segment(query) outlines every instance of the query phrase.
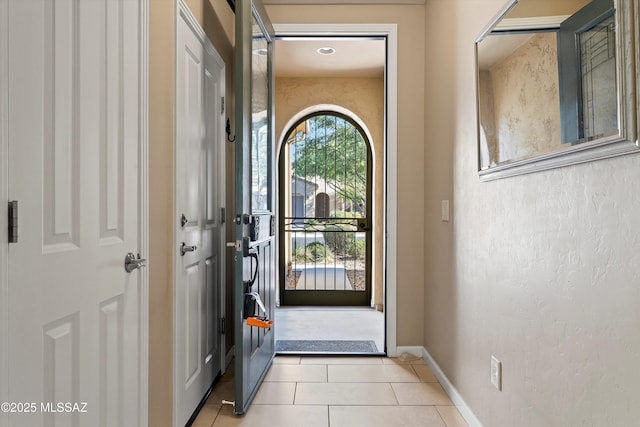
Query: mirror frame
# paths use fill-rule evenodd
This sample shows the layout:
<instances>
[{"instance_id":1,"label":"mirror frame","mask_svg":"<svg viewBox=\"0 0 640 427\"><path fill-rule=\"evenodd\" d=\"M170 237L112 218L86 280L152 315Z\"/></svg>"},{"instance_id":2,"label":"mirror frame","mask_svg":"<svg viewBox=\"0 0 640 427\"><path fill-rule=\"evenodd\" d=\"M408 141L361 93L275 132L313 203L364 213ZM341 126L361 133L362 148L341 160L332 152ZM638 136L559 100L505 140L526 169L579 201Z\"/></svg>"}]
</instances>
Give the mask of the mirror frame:
<instances>
[{"instance_id":1,"label":"mirror frame","mask_svg":"<svg viewBox=\"0 0 640 427\"><path fill-rule=\"evenodd\" d=\"M636 87L640 86L640 70L636 72L636 66L640 61L639 43L635 43L640 33L638 26L640 22L639 0L614 0L616 29L616 75L618 83L617 97L618 111L618 135L605 137L560 149L551 153L536 155L523 159L503 163L482 170L480 140L481 131L479 85L478 44L499 26L502 31L506 29L523 30L549 29L549 25L540 20L533 24L527 19L505 19L506 15L517 5L520 0L509 0L506 4L482 31L475 41L476 114L477 168L480 180L487 181L546 170L639 152L640 146L637 136L637 130L640 125L640 117L636 95Z\"/></svg>"}]
</instances>

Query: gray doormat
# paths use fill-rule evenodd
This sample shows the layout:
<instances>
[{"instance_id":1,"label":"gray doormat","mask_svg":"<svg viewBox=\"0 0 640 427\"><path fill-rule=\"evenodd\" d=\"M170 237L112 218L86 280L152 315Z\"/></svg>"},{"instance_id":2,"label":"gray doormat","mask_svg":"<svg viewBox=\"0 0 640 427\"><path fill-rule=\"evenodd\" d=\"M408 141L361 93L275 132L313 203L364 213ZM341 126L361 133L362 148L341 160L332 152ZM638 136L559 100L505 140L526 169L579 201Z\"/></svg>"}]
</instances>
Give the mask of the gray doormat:
<instances>
[{"instance_id":1,"label":"gray doormat","mask_svg":"<svg viewBox=\"0 0 640 427\"><path fill-rule=\"evenodd\" d=\"M276 340L276 352L282 354L303 354L312 353L331 354L358 353L380 353L376 346L375 342L370 340Z\"/></svg>"}]
</instances>

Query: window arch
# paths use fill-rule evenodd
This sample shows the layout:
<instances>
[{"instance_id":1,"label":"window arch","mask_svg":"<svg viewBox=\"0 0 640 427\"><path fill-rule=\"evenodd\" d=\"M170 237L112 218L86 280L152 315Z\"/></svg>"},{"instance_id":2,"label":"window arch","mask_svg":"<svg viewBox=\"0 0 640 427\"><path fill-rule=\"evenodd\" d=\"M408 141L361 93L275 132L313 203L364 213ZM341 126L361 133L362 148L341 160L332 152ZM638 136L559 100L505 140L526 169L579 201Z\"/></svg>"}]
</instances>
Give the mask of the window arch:
<instances>
[{"instance_id":1,"label":"window arch","mask_svg":"<svg viewBox=\"0 0 640 427\"><path fill-rule=\"evenodd\" d=\"M331 200L332 209L366 215L367 203L367 186L370 186L369 170L372 166L372 156L369 140L363 128L352 118L345 114L333 111L318 111L304 116L292 125L285 134L281 149L288 161L284 164L285 169L289 169L291 176L308 180L319 187L317 192L332 193Z\"/></svg>"}]
</instances>

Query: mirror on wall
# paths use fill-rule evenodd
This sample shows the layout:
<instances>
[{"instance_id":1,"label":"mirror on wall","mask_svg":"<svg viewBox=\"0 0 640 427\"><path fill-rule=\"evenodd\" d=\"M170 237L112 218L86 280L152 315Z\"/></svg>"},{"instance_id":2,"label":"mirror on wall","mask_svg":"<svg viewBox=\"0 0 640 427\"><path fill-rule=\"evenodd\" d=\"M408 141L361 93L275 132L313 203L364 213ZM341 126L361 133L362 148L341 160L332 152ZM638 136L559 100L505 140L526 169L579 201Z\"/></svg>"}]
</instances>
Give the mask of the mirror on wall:
<instances>
[{"instance_id":1,"label":"mirror on wall","mask_svg":"<svg viewBox=\"0 0 640 427\"><path fill-rule=\"evenodd\" d=\"M478 162L481 179L492 179L588 161L639 150L635 140L634 110L633 77L633 55L629 55L633 43L628 0L515 0L509 2L487 27L476 42L477 101L478 105Z\"/></svg>"}]
</instances>

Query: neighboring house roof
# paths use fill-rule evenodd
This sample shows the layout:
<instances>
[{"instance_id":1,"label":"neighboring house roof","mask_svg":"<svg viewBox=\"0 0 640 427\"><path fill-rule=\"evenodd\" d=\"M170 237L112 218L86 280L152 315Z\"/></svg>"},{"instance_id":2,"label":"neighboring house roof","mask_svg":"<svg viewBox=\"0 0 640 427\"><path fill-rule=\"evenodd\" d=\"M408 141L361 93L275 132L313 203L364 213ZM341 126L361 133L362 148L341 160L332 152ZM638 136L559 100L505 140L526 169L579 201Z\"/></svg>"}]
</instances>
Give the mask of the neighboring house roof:
<instances>
[{"instance_id":1,"label":"neighboring house roof","mask_svg":"<svg viewBox=\"0 0 640 427\"><path fill-rule=\"evenodd\" d=\"M321 177L315 177L311 179L306 179L292 174L291 183L291 193L294 195L305 195L307 196L314 195L318 192L323 192L331 195L335 194L334 186L326 182Z\"/></svg>"},{"instance_id":2,"label":"neighboring house roof","mask_svg":"<svg viewBox=\"0 0 640 427\"><path fill-rule=\"evenodd\" d=\"M291 193L294 195L303 195L307 196L314 195L318 189L319 186L313 181L294 175L293 175L291 179Z\"/></svg>"}]
</instances>

